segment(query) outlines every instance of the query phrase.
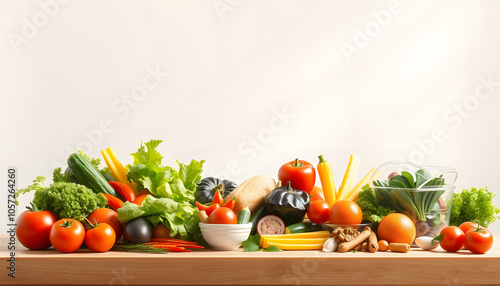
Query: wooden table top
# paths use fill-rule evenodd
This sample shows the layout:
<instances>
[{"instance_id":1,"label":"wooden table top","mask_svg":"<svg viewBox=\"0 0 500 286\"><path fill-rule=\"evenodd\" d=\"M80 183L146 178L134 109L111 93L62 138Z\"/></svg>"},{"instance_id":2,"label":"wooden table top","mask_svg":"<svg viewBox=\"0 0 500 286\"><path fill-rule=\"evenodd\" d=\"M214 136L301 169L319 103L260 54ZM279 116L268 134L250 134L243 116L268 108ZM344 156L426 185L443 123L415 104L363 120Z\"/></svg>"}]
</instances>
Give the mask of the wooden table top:
<instances>
[{"instance_id":1,"label":"wooden table top","mask_svg":"<svg viewBox=\"0 0 500 286\"><path fill-rule=\"evenodd\" d=\"M17 243L15 255L15 278L8 277L10 253L6 246L9 241L9 235L0 235L1 250L0 255L2 277L0 284L47 285L211 285L347 285L399 285L403 284L432 285L477 285L500 284L500 235L495 235L495 245L486 255L474 255L467 251L461 251L457 253L448 253L439 248L430 252L415 249L408 253L395 253L387 252L367 253L363 252L351 253L324 253L320 251L287 251L276 253L262 252L224 251L203 250L190 253L178 253L156 254L116 252L94 253L87 249L82 249L74 253L63 254L53 250L36 251L28 250Z\"/></svg>"}]
</instances>

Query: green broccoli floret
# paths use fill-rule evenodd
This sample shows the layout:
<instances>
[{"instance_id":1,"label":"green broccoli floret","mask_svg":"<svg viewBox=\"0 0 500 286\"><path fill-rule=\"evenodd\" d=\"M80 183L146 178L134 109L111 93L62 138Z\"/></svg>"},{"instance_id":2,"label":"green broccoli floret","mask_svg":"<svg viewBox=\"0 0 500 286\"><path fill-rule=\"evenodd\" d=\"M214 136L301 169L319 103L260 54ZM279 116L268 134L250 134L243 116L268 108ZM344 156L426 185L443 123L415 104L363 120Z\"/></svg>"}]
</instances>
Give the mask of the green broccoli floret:
<instances>
[{"instance_id":1,"label":"green broccoli floret","mask_svg":"<svg viewBox=\"0 0 500 286\"><path fill-rule=\"evenodd\" d=\"M500 218L499 216L500 210L493 205L492 201L495 195L489 191L487 187L483 188L471 188L470 190L464 189L459 193L454 193L451 213L450 218L450 225L457 226L464 222L469 221L476 222L485 227L487 227L496 220Z\"/></svg>"},{"instance_id":2,"label":"green broccoli floret","mask_svg":"<svg viewBox=\"0 0 500 286\"><path fill-rule=\"evenodd\" d=\"M107 200L103 194L94 194L91 190L84 186L73 183L61 182L53 184L47 188L38 189L35 193L33 203L39 208L52 211L59 218L73 218L79 220L81 220L95 210L106 206Z\"/></svg>"},{"instance_id":3,"label":"green broccoli floret","mask_svg":"<svg viewBox=\"0 0 500 286\"><path fill-rule=\"evenodd\" d=\"M379 223L383 218L389 214L394 213L395 211L383 206L380 206L377 202L376 198L368 184L367 184L362 187L362 191L358 193L358 198L356 202L362 210L363 216L363 222L370 222Z\"/></svg>"}]
</instances>

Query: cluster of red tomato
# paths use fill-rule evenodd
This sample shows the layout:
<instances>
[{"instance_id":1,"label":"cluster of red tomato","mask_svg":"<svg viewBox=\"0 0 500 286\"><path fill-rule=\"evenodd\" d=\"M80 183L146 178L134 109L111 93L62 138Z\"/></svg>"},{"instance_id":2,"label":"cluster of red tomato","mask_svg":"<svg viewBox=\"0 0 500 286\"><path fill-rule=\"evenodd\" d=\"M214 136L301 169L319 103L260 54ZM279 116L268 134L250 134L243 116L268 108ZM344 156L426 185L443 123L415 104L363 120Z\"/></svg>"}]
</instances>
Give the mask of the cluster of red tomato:
<instances>
[{"instance_id":1,"label":"cluster of red tomato","mask_svg":"<svg viewBox=\"0 0 500 286\"><path fill-rule=\"evenodd\" d=\"M117 214L114 210L103 208L98 209L91 213L87 219L85 226L77 220L67 218L58 220L52 211L44 210L40 211L35 208L26 211L20 214L17 221L16 235L20 243L27 248L34 250L39 250L46 249L53 245L56 250L63 252L73 252L80 248L84 242L89 249L98 252L104 252L110 250L122 234L122 224L119 222Z\"/></svg>"},{"instance_id":2,"label":"cluster of red tomato","mask_svg":"<svg viewBox=\"0 0 500 286\"><path fill-rule=\"evenodd\" d=\"M440 241L440 246L445 250L449 252L457 252L465 247L467 249L476 254L483 254L490 250L493 244L493 237L490 231L476 223L470 222L464 222L459 227L453 226L449 226L444 228L436 239Z\"/></svg>"}]
</instances>

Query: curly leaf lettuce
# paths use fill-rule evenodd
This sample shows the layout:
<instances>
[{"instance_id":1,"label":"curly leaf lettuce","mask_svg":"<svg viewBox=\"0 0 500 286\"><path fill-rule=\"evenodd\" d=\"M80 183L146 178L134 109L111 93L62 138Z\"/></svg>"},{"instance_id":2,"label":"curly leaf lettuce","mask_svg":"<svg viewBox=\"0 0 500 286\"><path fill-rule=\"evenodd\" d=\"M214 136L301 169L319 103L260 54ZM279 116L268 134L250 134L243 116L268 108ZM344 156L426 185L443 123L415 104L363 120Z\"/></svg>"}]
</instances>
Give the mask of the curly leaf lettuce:
<instances>
[{"instance_id":1,"label":"curly leaf lettuce","mask_svg":"<svg viewBox=\"0 0 500 286\"><path fill-rule=\"evenodd\" d=\"M198 228L199 221L197 208L194 207L194 193L197 185L201 180L201 176L204 160L199 161L193 160L188 164L184 164L177 161L178 165L178 170L171 167L162 165L163 157L156 149L162 141L160 140L152 140L145 143L141 142L141 146L137 152L132 154L134 161L132 165L128 165L128 178L135 182L139 189L145 188L149 190L153 196L148 196L141 207L126 202L123 207L118 211L120 221L125 222L138 217L145 217L155 225L161 223L168 227L172 236L177 236L183 239L197 239L200 232Z\"/></svg>"},{"instance_id":2,"label":"curly leaf lettuce","mask_svg":"<svg viewBox=\"0 0 500 286\"><path fill-rule=\"evenodd\" d=\"M375 196L372 190L368 184L367 184L362 187L362 191L358 193L358 198L356 202L362 210L363 216L363 222L368 222L379 223L382 219L384 217L389 214L396 212L390 208L379 205Z\"/></svg>"},{"instance_id":3,"label":"curly leaf lettuce","mask_svg":"<svg viewBox=\"0 0 500 286\"><path fill-rule=\"evenodd\" d=\"M453 194L453 200L450 218L450 225L457 226L464 222L469 221L478 222L481 226L487 227L496 220L500 218L500 211L492 202L495 195L489 191L487 187L483 188L479 188L463 189L462 192Z\"/></svg>"}]
</instances>

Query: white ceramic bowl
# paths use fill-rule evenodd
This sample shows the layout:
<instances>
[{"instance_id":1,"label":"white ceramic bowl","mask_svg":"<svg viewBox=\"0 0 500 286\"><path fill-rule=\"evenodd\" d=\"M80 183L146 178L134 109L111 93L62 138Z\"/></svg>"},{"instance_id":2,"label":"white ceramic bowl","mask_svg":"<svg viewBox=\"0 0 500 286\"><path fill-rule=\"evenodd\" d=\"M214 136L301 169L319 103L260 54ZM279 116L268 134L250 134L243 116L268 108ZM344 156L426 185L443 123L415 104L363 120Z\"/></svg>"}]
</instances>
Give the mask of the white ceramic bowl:
<instances>
[{"instance_id":1,"label":"white ceramic bowl","mask_svg":"<svg viewBox=\"0 0 500 286\"><path fill-rule=\"evenodd\" d=\"M200 223L200 227L202 235L206 242L210 245L216 250L238 250L242 242L246 240L249 236L252 228L252 223L244 224L214 224Z\"/></svg>"}]
</instances>

